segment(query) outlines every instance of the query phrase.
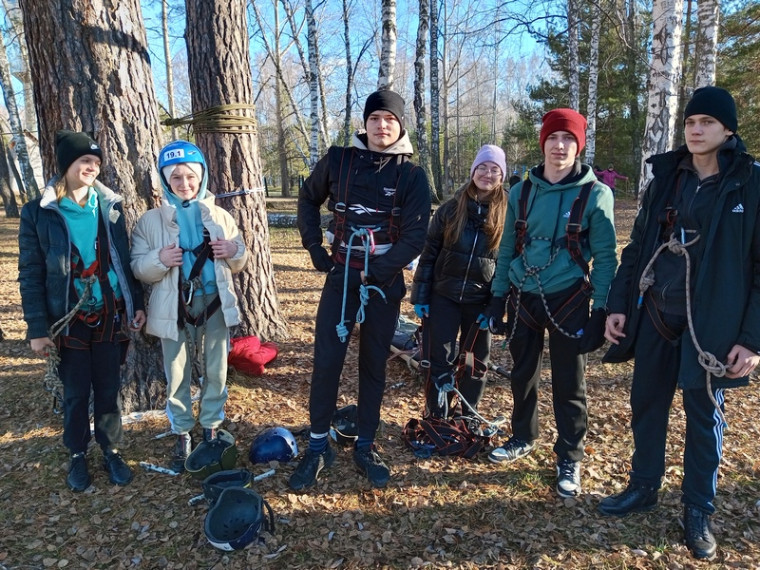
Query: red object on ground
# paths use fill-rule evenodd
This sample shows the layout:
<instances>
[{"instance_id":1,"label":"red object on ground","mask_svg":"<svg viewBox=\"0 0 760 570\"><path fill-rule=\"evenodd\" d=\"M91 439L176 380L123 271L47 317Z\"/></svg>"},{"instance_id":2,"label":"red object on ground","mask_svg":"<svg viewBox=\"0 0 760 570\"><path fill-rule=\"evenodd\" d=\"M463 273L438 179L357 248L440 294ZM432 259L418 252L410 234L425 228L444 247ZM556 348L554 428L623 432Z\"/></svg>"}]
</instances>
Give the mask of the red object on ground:
<instances>
[{"instance_id":1,"label":"red object on ground","mask_svg":"<svg viewBox=\"0 0 760 570\"><path fill-rule=\"evenodd\" d=\"M263 376L265 369L265 365L270 363L277 357L278 351L278 347L276 343L272 342L267 342L261 343L257 337L253 336L231 338L231 348L228 358L228 365L234 368L240 372L252 376Z\"/></svg>"}]
</instances>

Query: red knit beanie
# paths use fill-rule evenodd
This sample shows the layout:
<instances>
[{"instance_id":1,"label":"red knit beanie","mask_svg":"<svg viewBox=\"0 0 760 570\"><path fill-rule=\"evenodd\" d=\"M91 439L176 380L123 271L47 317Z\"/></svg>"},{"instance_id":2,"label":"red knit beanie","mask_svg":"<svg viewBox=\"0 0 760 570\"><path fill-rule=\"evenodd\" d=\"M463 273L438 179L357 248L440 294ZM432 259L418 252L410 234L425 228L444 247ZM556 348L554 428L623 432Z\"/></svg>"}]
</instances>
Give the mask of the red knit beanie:
<instances>
[{"instance_id":1,"label":"red knit beanie","mask_svg":"<svg viewBox=\"0 0 760 570\"><path fill-rule=\"evenodd\" d=\"M540 145L543 152L545 142L549 135L557 131L566 131L572 134L576 139L578 146L578 153L579 155L585 146L587 121L584 116L572 109L568 108L553 109L544 115L542 121L542 127L540 133Z\"/></svg>"}]
</instances>

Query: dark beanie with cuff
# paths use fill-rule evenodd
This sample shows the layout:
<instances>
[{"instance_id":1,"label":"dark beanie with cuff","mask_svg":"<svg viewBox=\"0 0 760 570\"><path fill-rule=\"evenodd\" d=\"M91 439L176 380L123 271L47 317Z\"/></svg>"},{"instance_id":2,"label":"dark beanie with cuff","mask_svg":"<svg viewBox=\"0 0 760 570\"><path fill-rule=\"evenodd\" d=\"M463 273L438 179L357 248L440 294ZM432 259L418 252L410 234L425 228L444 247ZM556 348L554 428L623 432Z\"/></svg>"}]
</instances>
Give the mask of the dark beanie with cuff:
<instances>
[{"instance_id":1,"label":"dark beanie with cuff","mask_svg":"<svg viewBox=\"0 0 760 570\"><path fill-rule=\"evenodd\" d=\"M735 133L738 128L737 112L735 102L733 98L729 92L722 88L714 86L706 86L695 90L694 94L687 104L684 113L684 122L689 116L700 114L707 115L713 117L719 121L729 130Z\"/></svg>"},{"instance_id":2,"label":"dark beanie with cuff","mask_svg":"<svg viewBox=\"0 0 760 570\"><path fill-rule=\"evenodd\" d=\"M369 95L365 104L363 116L365 126L371 113L378 111L386 111L391 113L398 119L402 132L404 129L404 118L405 100L398 94L389 90L377 91Z\"/></svg>"},{"instance_id":3,"label":"dark beanie with cuff","mask_svg":"<svg viewBox=\"0 0 760 570\"><path fill-rule=\"evenodd\" d=\"M83 132L76 132L69 130L59 130L56 134L56 157L58 170L61 175L65 174L72 163L82 156L87 155L93 155L102 160L102 151L97 142L93 140L91 136Z\"/></svg>"},{"instance_id":4,"label":"dark beanie with cuff","mask_svg":"<svg viewBox=\"0 0 760 570\"><path fill-rule=\"evenodd\" d=\"M574 137L578 145L578 153L579 155L585 146L587 121L585 117L573 109L567 108L560 108L549 111L543 116L540 134L540 145L543 153L544 144L549 135L557 131L565 131L571 133Z\"/></svg>"}]
</instances>

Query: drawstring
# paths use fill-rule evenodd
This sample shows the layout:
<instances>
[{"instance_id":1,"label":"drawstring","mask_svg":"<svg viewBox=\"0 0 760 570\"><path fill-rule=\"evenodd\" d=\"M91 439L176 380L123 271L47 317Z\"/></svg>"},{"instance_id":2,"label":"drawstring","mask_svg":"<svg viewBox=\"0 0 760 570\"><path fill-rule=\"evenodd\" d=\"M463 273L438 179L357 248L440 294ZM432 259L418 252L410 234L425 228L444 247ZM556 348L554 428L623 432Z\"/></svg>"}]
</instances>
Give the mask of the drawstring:
<instances>
[{"instance_id":1,"label":"drawstring","mask_svg":"<svg viewBox=\"0 0 760 570\"><path fill-rule=\"evenodd\" d=\"M350 268L349 264L353 241L356 236L359 236L364 245L364 270L365 280L369 273L369 258L371 253L375 251L374 230L371 228L360 228L352 232L347 247L345 263L344 280L342 298L341 319L338 325L336 325L336 332L341 342L346 342L348 335L348 329L346 325L346 310L349 274ZM386 294L377 286L361 283L359 287L359 293L360 305L356 317L356 322L360 324L364 322L365 318L365 307L368 303L371 289L377 291L386 303Z\"/></svg>"}]
</instances>

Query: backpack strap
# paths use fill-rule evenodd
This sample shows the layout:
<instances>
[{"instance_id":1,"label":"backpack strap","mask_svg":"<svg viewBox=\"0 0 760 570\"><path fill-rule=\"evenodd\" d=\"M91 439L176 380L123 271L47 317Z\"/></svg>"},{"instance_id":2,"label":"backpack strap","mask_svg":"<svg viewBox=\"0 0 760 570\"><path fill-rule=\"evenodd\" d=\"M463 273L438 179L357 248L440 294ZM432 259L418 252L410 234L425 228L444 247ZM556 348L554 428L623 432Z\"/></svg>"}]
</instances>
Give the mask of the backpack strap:
<instances>
[{"instance_id":1,"label":"backpack strap","mask_svg":"<svg viewBox=\"0 0 760 570\"><path fill-rule=\"evenodd\" d=\"M527 230L527 206L532 184L530 179L526 179L521 186L521 192L518 204L518 215L514 225L515 233L515 248L514 257L521 255L528 239Z\"/></svg>"},{"instance_id":2,"label":"backpack strap","mask_svg":"<svg viewBox=\"0 0 760 570\"><path fill-rule=\"evenodd\" d=\"M587 279L590 274L589 266L583 255L581 248L582 242L587 236L588 230L582 232L582 218L592 189L596 182L595 180L583 185L578 195L572 205L568 222L566 226L566 246L571 257L582 270Z\"/></svg>"}]
</instances>

